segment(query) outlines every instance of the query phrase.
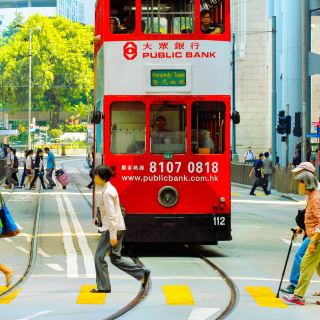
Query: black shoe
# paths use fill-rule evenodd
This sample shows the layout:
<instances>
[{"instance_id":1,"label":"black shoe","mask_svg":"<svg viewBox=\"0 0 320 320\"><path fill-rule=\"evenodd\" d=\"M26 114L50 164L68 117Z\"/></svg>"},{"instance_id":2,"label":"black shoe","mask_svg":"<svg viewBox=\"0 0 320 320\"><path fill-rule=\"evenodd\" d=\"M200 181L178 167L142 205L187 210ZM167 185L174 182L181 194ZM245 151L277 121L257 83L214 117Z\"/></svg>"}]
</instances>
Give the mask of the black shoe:
<instances>
[{"instance_id":1,"label":"black shoe","mask_svg":"<svg viewBox=\"0 0 320 320\"><path fill-rule=\"evenodd\" d=\"M150 272L151 274L150 270L147 269L145 272L145 273L142 279L141 280L142 286L144 289L149 281L150 277Z\"/></svg>"},{"instance_id":2,"label":"black shoe","mask_svg":"<svg viewBox=\"0 0 320 320\"><path fill-rule=\"evenodd\" d=\"M93 293L111 293L111 289L109 290L105 290L91 289L90 292Z\"/></svg>"},{"instance_id":3,"label":"black shoe","mask_svg":"<svg viewBox=\"0 0 320 320\"><path fill-rule=\"evenodd\" d=\"M287 294L294 294L295 286L294 286L290 284L287 288L283 289L281 289L281 292Z\"/></svg>"},{"instance_id":4,"label":"black shoe","mask_svg":"<svg viewBox=\"0 0 320 320\"><path fill-rule=\"evenodd\" d=\"M255 196L257 195L253 193L249 193L249 195L254 196Z\"/></svg>"}]
</instances>

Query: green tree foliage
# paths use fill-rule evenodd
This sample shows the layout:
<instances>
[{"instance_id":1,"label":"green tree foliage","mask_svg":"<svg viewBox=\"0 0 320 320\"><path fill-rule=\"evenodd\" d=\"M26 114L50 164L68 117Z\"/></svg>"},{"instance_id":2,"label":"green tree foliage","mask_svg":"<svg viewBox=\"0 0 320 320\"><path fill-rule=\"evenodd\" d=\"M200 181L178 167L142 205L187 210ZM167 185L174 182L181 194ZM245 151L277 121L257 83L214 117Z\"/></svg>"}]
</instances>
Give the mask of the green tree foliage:
<instances>
[{"instance_id":1,"label":"green tree foliage","mask_svg":"<svg viewBox=\"0 0 320 320\"><path fill-rule=\"evenodd\" d=\"M61 137L63 133L61 129L51 129L49 132L49 136L54 139L57 139Z\"/></svg>"},{"instance_id":2,"label":"green tree foliage","mask_svg":"<svg viewBox=\"0 0 320 320\"><path fill-rule=\"evenodd\" d=\"M84 26L61 17L50 18L35 14L22 24L18 32L10 37L7 43L0 48L0 73L3 83L4 103L14 109L26 109L28 105L28 81L30 32L32 36L32 105L34 110L47 110L51 113L52 127L57 128L60 111L73 109L77 106L90 108L93 104L93 30L91 26Z\"/></svg>"},{"instance_id":3,"label":"green tree foliage","mask_svg":"<svg viewBox=\"0 0 320 320\"><path fill-rule=\"evenodd\" d=\"M23 17L21 12L17 12L15 15L15 17L12 22L11 22L7 28L3 33L4 42L5 41L7 41L10 37L15 35L19 30L19 27L22 26L23 21Z\"/></svg>"}]
</instances>

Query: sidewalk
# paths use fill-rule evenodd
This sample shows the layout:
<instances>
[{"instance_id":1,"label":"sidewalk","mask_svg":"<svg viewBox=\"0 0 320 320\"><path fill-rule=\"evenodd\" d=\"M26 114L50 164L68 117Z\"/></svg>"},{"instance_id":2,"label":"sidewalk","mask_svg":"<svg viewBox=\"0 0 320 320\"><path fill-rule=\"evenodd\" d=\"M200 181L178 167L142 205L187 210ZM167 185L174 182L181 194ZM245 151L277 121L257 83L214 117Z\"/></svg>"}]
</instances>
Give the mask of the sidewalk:
<instances>
[{"instance_id":1,"label":"sidewalk","mask_svg":"<svg viewBox=\"0 0 320 320\"><path fill-rule=\"evenodd\" d=\"M304 195L300 195L291 193L287 193L289 194L279 192L273 189L271 191L271 195L275 195L281 197L297 202L305 201L306 200L306 196ZM231 182L231 185L241 187L247 189L251 189L252 186L248 185L241 184L239 183Z\"/></svg>"}]
</instances>

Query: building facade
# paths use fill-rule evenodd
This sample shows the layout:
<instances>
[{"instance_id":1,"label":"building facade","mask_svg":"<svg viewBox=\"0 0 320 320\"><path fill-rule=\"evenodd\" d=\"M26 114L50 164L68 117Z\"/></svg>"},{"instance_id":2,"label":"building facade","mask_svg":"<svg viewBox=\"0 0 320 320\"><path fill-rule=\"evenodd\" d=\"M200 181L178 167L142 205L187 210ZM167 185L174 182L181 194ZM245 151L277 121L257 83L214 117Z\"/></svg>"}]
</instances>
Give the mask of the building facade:
<instances>
[{"instance_id":1,"label":"building facade","mask_svg":"<svg viewBox=\"0 0 320 320\"><path fill-rule=\"evenodd\" d=\"M243 155L250 145L253 151L256 155L260 152L268 151L271 146L271 70L272 72L270 22L268 18L267 11L266 0L257 0L253 1L241 0L231 0L231 8L232 32L235 38L236 60L236 110L240 112L241 120L240 124L236 125L236 149L240 162L243 158Z\"/></svg>"}]
</instances>

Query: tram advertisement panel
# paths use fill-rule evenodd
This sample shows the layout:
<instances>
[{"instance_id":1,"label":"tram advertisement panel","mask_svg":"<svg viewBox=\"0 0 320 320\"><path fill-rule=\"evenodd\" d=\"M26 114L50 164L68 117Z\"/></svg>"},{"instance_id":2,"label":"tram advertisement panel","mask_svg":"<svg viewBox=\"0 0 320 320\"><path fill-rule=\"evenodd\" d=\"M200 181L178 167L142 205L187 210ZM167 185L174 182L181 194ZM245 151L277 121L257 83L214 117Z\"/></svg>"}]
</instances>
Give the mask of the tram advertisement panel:
<instances>
[{"instance_id":1,"label":"tram advertisement panel","mask_svg":"<svg viewBox=\"0 0 320 320\"><path fill-rule=\"evenodd\" d=\"M181 93L230 95L230 67L231 48L229 42L219 41L214 42L202 40L167 40L165 41L128 41L108 42L104 44L105 48L105 79L104 90L105 94L130 94L137 95L141 94L166 93L170 94Z\"/></svg>"}]
</instances>

